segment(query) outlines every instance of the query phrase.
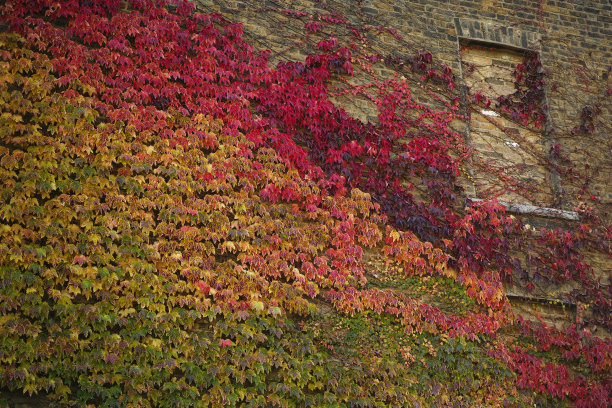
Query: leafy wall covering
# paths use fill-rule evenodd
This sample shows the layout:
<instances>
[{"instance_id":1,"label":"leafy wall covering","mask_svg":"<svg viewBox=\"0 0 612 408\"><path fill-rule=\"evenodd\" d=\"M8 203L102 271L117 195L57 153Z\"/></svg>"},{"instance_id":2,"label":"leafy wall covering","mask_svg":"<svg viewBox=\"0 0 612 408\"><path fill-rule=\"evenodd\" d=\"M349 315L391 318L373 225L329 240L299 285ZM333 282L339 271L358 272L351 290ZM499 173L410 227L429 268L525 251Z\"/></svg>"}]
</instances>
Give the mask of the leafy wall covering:
<instances>
[{"instance_id":1,"label":"leafy wall covering","mask_svg":"<svg viewBox=\"0 0 612 408\"><path fill-rule=\"evenodd\" d=\"M575 328L566 333L512 319L498 275L479 260L504 250L496 231L515 228L497 204L474 207L459 215L450 204L457 164L446 143L458 143L444 125L448 113L425 110L424 120L437 119L430 132L444 134L447 141L434 143L427 134L414 139L408 150L416 172L432 174L431 189L439 194L432 205L419 204L406 195L399 212L424 211L421 219L399 217L388 194L400 192L399 174L391 174L392 149L388 149L363 166L348 158L385 145L382 140L352 140L360 125L333 106L322 92L332 65L340 74L350 72L347 51L321 43L322 54L303 65L269 68L265 54L257 54L241 38L241 28L216 15L196 14L188 2L167 7L152 1L23 1L9 1L0 8L5 29L0 35L0 180L0 388L43 397L60 406L523 406L534 401L602 407L610 405L611 343ZM323 130L312 138L330 155L317 160L317 146L304 142L306 120ZM380 176L377 180L354 176L368 166ZM400 132L390 111L382 126ZM339 141L326 140L330 127L340 133ZM483 258L466 256L471 244ZM394 96L408 95L399 86Z\"/></svg>"}]
</instances>

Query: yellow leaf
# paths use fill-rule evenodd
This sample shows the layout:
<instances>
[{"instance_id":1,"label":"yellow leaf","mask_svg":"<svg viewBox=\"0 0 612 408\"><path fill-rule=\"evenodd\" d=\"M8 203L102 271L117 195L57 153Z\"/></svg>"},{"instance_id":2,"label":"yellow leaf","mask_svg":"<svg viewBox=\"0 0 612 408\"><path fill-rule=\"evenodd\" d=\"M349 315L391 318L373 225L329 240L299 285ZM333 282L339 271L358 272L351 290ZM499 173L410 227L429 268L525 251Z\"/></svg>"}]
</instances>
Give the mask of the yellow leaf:
<instances>
[{"instance_id":1,"label":"yellow leaf","mask_svg":"<svg viewBox=\"0 0 612 408\"><path fill-rule=\"evenodd\" d=\"M234 243L231 241L227 241L222 244L222 247L225 251L230 252L234 252L236 251L236 247Z\"/></svg>"},{"instance_id":2,"label":"yellow leaf","mask_svg":"<svg viewBox=\"0 0 612 408\"><path fill-rule=\"evenodd\" d=\"M84 230L87 231L92 228L93 224L90 219L83 219L85 220L81 221L81 228L82 226Z\"/></svg>"},{"instance_id":3,"label":"yellow leaf","mask_svg":"<svg viewBox=\"0 0 612 408\"><path fill-rule=\"evenodd\" d=\"M264 310L264 306L263 302L259 301L252 301L251 304L253 309L257 311L262 311Z\"/></svg>"}]
</instances>

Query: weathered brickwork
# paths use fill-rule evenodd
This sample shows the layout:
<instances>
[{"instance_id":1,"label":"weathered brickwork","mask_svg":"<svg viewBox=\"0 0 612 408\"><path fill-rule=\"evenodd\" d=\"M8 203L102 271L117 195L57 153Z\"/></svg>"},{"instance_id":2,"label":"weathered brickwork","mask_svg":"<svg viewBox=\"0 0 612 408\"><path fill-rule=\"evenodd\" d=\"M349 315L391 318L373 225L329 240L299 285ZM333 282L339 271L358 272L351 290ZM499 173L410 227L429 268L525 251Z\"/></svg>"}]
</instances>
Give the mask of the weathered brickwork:
<instances>
[{"instance_id":1,"label":"weathered brickwork","mask_svg":"<svg viewBox=\"0 0 612 408\"><path fill-rule=\"evenodd\" d=\"M434 0L368 0L351 2L299 0L268 1L250 0L196 0L200 9L207 12L220 12L230 20L243 22L245 33L258 49L272 49L271 62L303 60L310 51L315 51L316 39L303 43L304 25L299 19L266 10L267 7L292 9L315 13L327 13L326 4L338 10L353 23L394 28L403 37L400 42L388 35L372 36L368 39L382 54L408 58L420 49L430 51L436 60L450 67L461 85L480 89L485 94L510 92L512 84L508 74L526 52L536 52L546 73L545 102L549 106L547 125L539 130L514 127L500 119L501 123L537 148L542 157L554 164L565 159L550 154L551 148L558 144L580 172L589 177L589 188L602 199L598 209L603 212L612 210L612 168L596 166L612 154L610 137L612 118L611 97L605 95L612 86L612 3L607 1L467 0L456 1ZM489 123L490 118L480 112L473 112L469 127L463 122L454 123L456 130L465 134L480 158L484 158L501 167L518 165L521 172L519 179L538 185L541 192L534 201L505 190L501 198L509 202L531 203L570 210L578 204L576 192L583 186L574 178L557 172L553 166L543 166L523 151L519 141L510 139ZM367 98L339 95L334 100L354 116L364 121L376 121L376 108ZM495 187L495 181L482 176L477 168L464 169L462 183L467 197L477 197L484 191ZM608 281L612 268L611 259L600 254L588 257L603 282ZM548 304L544 317L550 322L569 321L573 305L564 308ZM491 50L464 50L460 45L474 42L493 46ZM542 309L539 302L524 302L516 307L524 312ZM382 79L404 74L399 66L398 71L380 69L375 73ZM474 76L464 72L462 65L473 63L479 65L480 73ZM436 104L426 95L420 95L415 91L415 97L421 102ZM366 83L367 79L355 77L347 79L352 84ZM551 288L551 292L563 293L569 288ZM564 222L565 228L572 228L576 223ZM342 83L335 83L337 89L342 90Z\"/></svg>"}]
</instances>

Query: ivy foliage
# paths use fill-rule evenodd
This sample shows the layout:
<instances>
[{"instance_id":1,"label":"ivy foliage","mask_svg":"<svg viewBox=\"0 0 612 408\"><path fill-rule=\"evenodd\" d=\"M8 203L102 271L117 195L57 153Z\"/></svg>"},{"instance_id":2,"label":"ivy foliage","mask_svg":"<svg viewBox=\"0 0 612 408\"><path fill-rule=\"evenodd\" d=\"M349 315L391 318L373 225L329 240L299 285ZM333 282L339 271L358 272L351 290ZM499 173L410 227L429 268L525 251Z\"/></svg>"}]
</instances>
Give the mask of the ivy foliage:
<instances>
[{"instance_id":1,"label":"ivy foliage","mask_svg":"<svg viewBox=\"0 0 612 408\"><path fill-rule=\"evenodd\" d=\"M534 383L545 366L532 358L534 349L505 344L497 333L511 319L500 281L456 261L459 271L449 267L452 255L442 249L467 250L470 244L503 248L492 227L473 238L474 225L499 226L509 222L495 205L472 208L462 220L449 209L443 212L445 234L456 241L427 242L424 231L406 229L384 206L392 201L372 198L367 183L355 182L308 156L286 107L292 85L325 83L330 63L346 74L351 68L345 50L335 50L333 41L320 45L321 50L338 52L308 61L306 82L293 81L298 65L273 69L242 40L241 28L216 15L195 14L190 3L163 4L151 1L35 1L8 1L0 9L10 33L0 33L0 180L0 388L45 396L58 406L440 406L523 405L531 399L518 388L536 389L543 397L566 398L583 406L604 406L609 399L604 371L610 360L610 343L594 339L584 348L579 335L567 338L533 329L531 337L553 338L582 371L547 379L543 387ZM410 149L423 152L418 171L426 174L425 164L444 167L440 197L449 200L456 171L447 147L434 143L426 155L428 141L420 137ZM309 96L326 130L324 107L338 114L320 93ZM391 191L375 180L374 196L399 191L399 176L389 172ZM337 144L339 155L364 153L358 142ZM379 267L373 280L363 252ZM439 218L429 213L430 230L440 228ZM411 212L426 208L405 196ZM315 141L329 147L325 131ZM388 165L389 150L376 160ZM400 87L394 96L408 95Z\"/></svg>"},{"instance_id":2,"label":"ivy foliage","mask_svg":"<svg viewBox=\"0 0 612 408\"><path fill-rule=\"evenodd\" d=\"M163 138L156 129L136 131L130 120L109 122L95 108L95 92L77 80L60 88L47 56L23 47L24 40L17 35L2 35L3 100L2 206L2 386L27 393L48 393L56 402L110 406L128 404L174 406L208 405L285 406L298 402L309 405L369 404L378 401L402 405L419 400L417 389L401 374L385 374L387 370L406 370L397 358L370 366L366 360L348 371L345 362L330 365L330 352L319 341L333 332L313 334L295 319L316 320L315 306L308 300L323 291L360 287L365 281L358 242L373 245L381 240L383 218L372 211L375 207L366 194L353 190L349 196L324 194L325 189L285 166L270 148L255 148L244 136L225 133L223 122L200 114L188 117L172 110L154 112L165 126L181 138ZM262 199L270 185L291 193L285 200ZM398 323L392 324L397 336L408 338ZM320 203L300 208L300 201L310 199ZM378 382L362 375L365 368Z\"/></svg>"}]
</instances>

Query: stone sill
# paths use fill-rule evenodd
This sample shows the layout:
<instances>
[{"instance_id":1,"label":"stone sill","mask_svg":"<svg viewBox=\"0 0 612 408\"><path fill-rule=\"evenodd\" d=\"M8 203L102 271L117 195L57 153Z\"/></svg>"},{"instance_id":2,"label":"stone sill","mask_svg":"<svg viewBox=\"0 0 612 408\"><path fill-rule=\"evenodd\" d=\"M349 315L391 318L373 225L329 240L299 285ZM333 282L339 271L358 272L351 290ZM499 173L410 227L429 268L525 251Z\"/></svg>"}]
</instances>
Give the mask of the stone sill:
<instances>
[{"instance_id":1,"label":"stone sill","mask_svg":"<svg viewBox=\"0 0 612 408\"><path fill-rule=\"evenodd\" d=\"M579 215L577 212L545 207L542 207L526 204L509 203L500 201L496 203L503 205L509 213L530 215L542 217L564 219L574 221L579 221ZM475 198L468 198L473 202L477 203L486 201L486 200Z\"/></svg>"},{"instance_id":2,"label":"stone sill","mask_svg":"<svg viewBox=\"0 0 612 408\"><path fill-rule=\"evenodd\" d=\"M506 291L505 294L509 301L515 300L541 304L545 304L549 306L556 307L567 307L571 309L577 309L577 304L560 298L548 297L544 297L532 296L514 291Z\"/></svg>"}]
</instances>

